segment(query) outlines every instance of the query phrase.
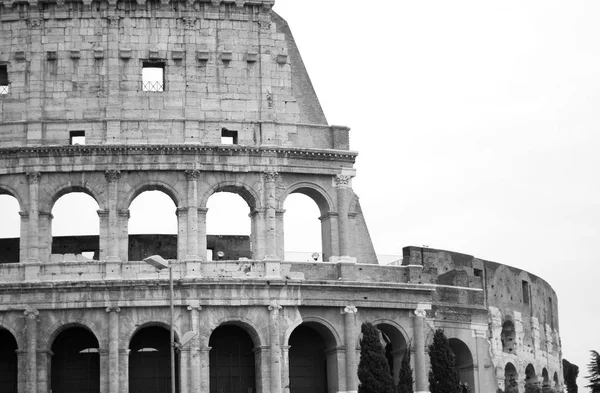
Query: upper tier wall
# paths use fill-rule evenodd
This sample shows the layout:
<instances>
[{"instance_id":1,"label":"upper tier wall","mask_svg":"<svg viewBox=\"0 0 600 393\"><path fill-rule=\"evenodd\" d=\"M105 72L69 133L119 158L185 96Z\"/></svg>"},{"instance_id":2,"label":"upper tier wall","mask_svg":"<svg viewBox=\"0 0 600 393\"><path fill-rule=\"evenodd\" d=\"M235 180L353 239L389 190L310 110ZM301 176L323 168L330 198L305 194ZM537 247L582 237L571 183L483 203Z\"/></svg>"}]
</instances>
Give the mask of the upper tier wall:
<instances>
[{"instance_id":1,"label":"upper tier wall","mask_svg":"<svg viewBox=\"0 0 600 393\"><path fill-rule=\"evenodd\" d=\"M223 129L237 132L237 143L247 145L274 145L290 147L348 149L348 129L344 127L329 128L290 32L276 25L286 23L271 11L273 0L252 1L132 2L0 2L0 75L3 71L9 80L0 99L0 145L9 146L68 144L71 131L84 131L87 144L199 143L204 144L219 143ZM162 68L164 72L159 91L148 91L144 84L143 70L152 66ZM308 96L312 105L305 104Z\"/></svg>"}]
</instances>

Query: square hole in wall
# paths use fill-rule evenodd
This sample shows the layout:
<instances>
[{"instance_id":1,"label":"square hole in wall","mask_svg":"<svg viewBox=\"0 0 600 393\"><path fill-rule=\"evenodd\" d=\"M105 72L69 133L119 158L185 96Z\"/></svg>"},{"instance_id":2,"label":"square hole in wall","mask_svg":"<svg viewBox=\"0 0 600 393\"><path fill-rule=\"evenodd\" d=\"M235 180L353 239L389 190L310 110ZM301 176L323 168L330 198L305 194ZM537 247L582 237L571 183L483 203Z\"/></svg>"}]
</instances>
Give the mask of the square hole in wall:
<instances>
[{"instance_id":1,"label":"square hole in wall","mask_svg":"<svg viewBox=\"0 0 600 393\"><path fill-rule=\"evenodd\" d=\"M164 77L165 63L158 61L153 61L151 62L143 62L142 69L142 91L149 92L163 92L165 89L165 81Z\"/></svg>"},{"instance_id":2,"label":"square hole in wall","mask_svg":"<svg viewBox=\"0 0 600 393\"><path fill-rule=\"evenodd\" d=\"M238 132L236 131L232 131L225 128L222 128L221 139L221 144L230 145L237 145L238 143Z\"/></svg>"},{"instance_id":3,"label":"square hole in wall","mask_svg":"<svg viewBox=\"0 0 600 393\"><path fill-rule=\"evenodd\" d=\"M70 131L70 144L73 145L85 145L85 131L79 130L77 131Z\"/></svg>"},{"instance_id":4,"label":"square hole in wall","mask_svg":"<svg viewBox=\"0 0 600 393\"><path fill-rule=\"evenodd\" d=\"M8 70L7 65L3 64L5 65L0 65L0 94L7 94L9 93L9 89Z\"/></svg>"}]
</instances>

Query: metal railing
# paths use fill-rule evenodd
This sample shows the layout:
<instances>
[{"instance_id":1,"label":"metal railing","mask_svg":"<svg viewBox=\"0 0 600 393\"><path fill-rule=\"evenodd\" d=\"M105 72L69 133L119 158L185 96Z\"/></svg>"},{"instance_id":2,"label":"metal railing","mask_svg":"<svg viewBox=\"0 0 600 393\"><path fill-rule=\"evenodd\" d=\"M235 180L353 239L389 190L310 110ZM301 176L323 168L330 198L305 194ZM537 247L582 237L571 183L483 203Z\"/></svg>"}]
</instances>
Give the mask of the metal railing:
<instances>
[{"instance_id":1,"label":"metal railing","mask_svg":"<svg viewBox=\"0 0 600 393\"><path fill-rule=\"evenodd\" d=\"M163 92L164 90L164 83L159 81L149 81L145 82L142 82L142 91L149 92Z\"/></svg>"}]
</instances>

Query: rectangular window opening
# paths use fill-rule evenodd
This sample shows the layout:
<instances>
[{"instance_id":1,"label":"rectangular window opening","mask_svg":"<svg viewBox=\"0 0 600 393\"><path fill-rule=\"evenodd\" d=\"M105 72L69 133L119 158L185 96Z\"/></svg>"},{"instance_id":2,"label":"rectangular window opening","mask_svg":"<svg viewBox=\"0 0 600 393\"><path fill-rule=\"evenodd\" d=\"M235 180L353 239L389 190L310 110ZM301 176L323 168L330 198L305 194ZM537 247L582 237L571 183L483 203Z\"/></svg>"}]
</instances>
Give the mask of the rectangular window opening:
<instances>
[{"instance_id":1,"label":"rectangular window opening","mask_svg":"<svg viewBox=\"0 0 600 393\"><path fill-rule=\"evenodd\" d=\"M238 132L236 131L231 131L225 128L222 129L221 140L221 144L230 145L237 145L238 143Z\"/></svg>"},{"instance_id":2,"label":"rectangular window opening","mask_svg":"<svg viewBox=\"0 0 600 393\"><path fill-rule=\"evenodd\" d=\"M73 145L85 145L85 131L70 131L70 144Z\"/></svg>"},{"instance_id":3,"label":"rectangular window opening","mask_svg":"<svg viewBox=\"0 0 600 393\"><path fill-rule=\"evenodd\" d=\"M528 282L523 280L522 283L523 301L524 304L529 304L530 300L529 291L529 286Z\"/></svg>"},{"instance_id":4,"label":"rectangular window opening","mask_svg":"<svg viewBox=\"0 0 600 393\"><path fill-rule=\"evenodd\" d=\"M9 93L9 89L8 70L7 65L0 65L0 94L4 95Z\"/></svg>"},{"instance_id":5,"label":"rectangular window opening","mask_svg":"<svg viewBox=\"0 0 600 393\"><path fill-rule=\"evenodd\" d=\"M483 276L483 270L474 268L473 271L474 269L474 276L482 278Z\"/></svg>"},{"instance_id":6,"label":"rectangular window opening","mask_svg":"<svg viewBox=\"0 0 600 393\"><path fill-rule=\"evenodd\" d=\"M142 91L149 92L163 92L165 89L164 71L165 67L165 63L161 62L143 62L142 73Z\"/></svg>"}]
</instances>

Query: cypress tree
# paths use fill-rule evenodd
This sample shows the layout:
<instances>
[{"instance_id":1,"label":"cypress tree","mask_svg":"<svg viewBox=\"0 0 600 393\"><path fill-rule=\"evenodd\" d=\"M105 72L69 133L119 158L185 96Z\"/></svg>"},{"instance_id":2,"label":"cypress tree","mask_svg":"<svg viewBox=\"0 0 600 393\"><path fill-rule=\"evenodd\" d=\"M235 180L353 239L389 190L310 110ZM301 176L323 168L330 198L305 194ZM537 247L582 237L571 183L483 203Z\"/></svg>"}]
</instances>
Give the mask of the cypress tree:
<instances>
[{"instance_id":1,"label":"cypress tree","mask_svg":"<svg viewBox=\"0 0 600 393\"><path fill-rule=\"evenodd\" d=\"M403 357L399 373L399 379L397 389L397 393L413 393L413 372L410 363L411 354L411 350L410 345L406 350L404 357Z\"/></svg>"},{"instance_id":2,"label":"cypress tree","mask_svg":"<svg viewBox=\"0 0 600 393\"><path fill-rule=\"evenodd\" d=\"M360 360L358 368L358 376L359 380L358 393L394 393L393 382L383 347L380 340L380 331L370 323L366 322L361 325L362 336L360 340ZM351 347L346 350L352 350Z\"/></svg>"},{"instance_id":3,"label":"cypress tree","mask_svg":"<svg viewBox=\"0 0 600 393\"><path fill-rule=\"evenodd\" d=\"M591 388L591 393L600 393L600 355L596 350L591 350L591 359L588 365L588 370L590 375L586 377L590 380L590 385L585 386Z\"/></svg>"},{"instance_id":4,"label":"cypress tree","mask_svg":"<svg viewBox=\"0 0 600 393\"><path fill-rule=\"evenodd\" d=\"M563 375L567 393L578 393L578 386L576 382L578 375L579 371L579 367L576 365L571 363L567 360L563 358L562 362L563 364Z\"/></svg>"},{"instance_id":5,"label":"cypress tree","mask_svg":"<svg viewBox=\"0 0 600 393\"><path fill-rule=\"evenodd\" d=\"M431 365L431 369L429 373L429 387L431 393L460 393L460 379L455 366L455 357L450 348L449 343L444 334L442 329L437 329L433 338L433 342L429 347L429 353Z\"/></svg>"}]
</instances>

